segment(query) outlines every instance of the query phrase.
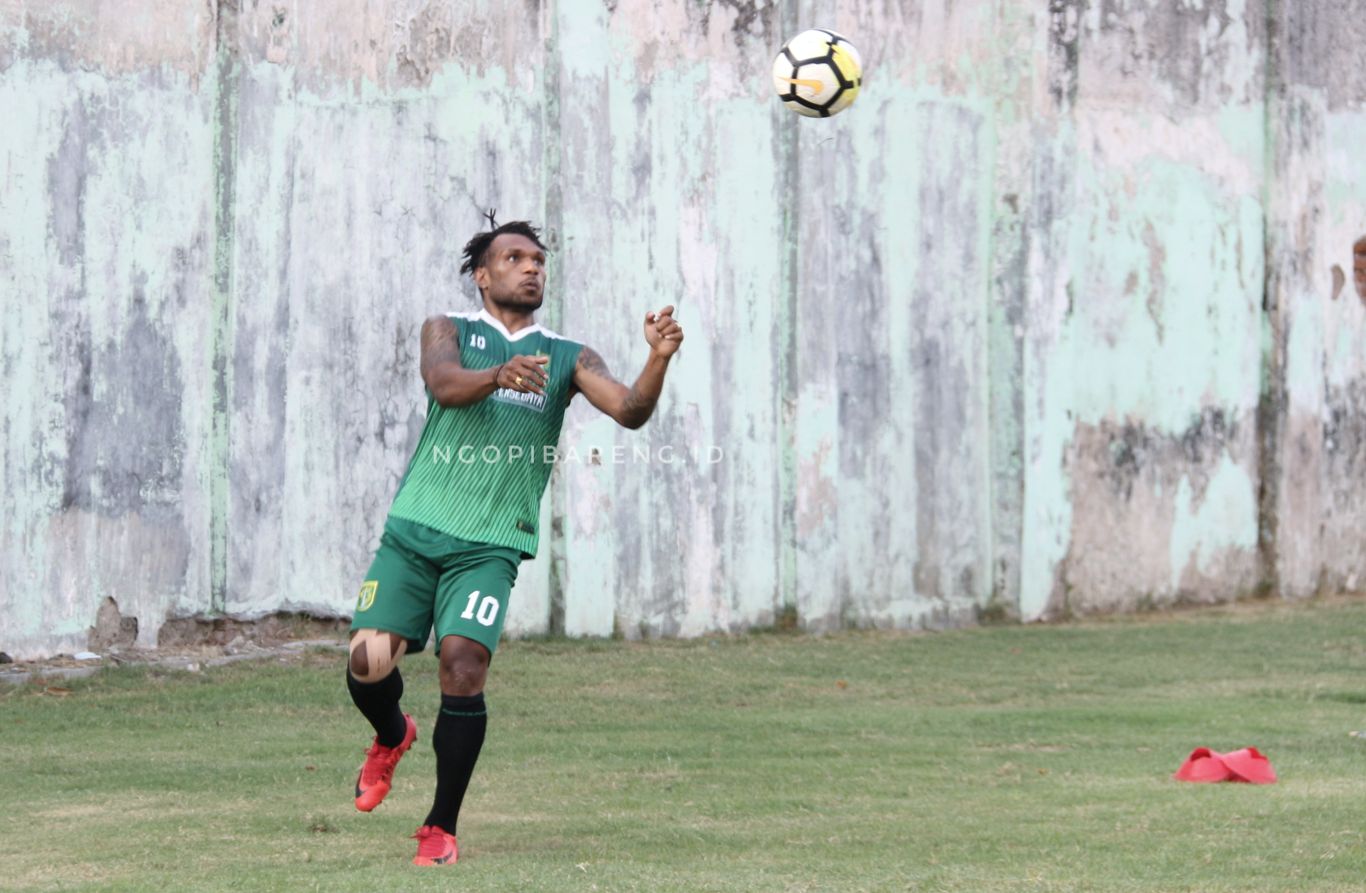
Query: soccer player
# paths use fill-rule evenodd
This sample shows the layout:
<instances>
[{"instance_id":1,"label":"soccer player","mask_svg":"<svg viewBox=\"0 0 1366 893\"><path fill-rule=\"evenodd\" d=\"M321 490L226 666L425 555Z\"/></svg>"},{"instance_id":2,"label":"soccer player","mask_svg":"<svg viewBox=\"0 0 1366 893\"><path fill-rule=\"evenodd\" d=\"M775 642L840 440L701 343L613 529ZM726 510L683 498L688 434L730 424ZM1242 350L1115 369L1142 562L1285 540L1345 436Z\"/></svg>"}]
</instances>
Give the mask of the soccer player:
<instances>
[{"instance_id":1,"label":"soccer player","mask_svg":"<svg viewBox=\"0 0 1366 893\"><path fill-rule=\"evenodd\" d=\"M520 562L537 553L539 504L550 474L566 408L578 392L624 427L638 428L648 420L659 397L669 362L684 338L671 306L644 316L644 336L650 351L643 370L630 388L615 379L597 352L537 325L532 317L543 301L547 257L537 229L523 220L497 225L490 212L491 231L478 233L464 247L461 273L471 273L484 301L479 312L432 316L422 325L420 366L428 397L428 419L386 520L378 550L359 593L352 625L347 681L354 703L376 731L355 786L356 808L369 813L389 793L395 768L418 734L413 718L399 710L404 686L397 666L402 655L423 650L433 626L438 650L441 706L432 737L438 775L433 806L417 833L416 865L454 864L458 858L455 823L484 739L487 719L483 690Z\"/></svg>"}]
</instances>

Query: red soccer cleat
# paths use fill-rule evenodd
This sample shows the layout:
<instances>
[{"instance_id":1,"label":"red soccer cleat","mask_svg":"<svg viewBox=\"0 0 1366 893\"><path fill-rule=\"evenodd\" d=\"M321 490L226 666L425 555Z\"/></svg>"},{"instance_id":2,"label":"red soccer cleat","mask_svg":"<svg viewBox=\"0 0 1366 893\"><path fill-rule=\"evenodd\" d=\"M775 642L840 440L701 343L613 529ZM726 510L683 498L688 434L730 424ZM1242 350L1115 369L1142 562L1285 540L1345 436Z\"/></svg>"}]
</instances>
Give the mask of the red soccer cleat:
<instances>
[{"instance_id":1,"label":"red soccer cleat","mask_svg":"<svg viewBox=\"0 0 1366 893\"><path fill-rule=\"evenodd\" d=\"M399 761L417 737L416 724L410 715L405 714L406 730L402 742L394 748L383 747L376 739L367 752L366 759L358 775L355 788L355 804L357 809L363 812L370 812L381 803L391 789L393 773Z\"/></svg>"},{"instance_id":2,"label":"red soccer cleat","mask_svg":"<svg viewBox=\"0 0 1366 893\"><path fill-rule=\"evenodd\" d=\"M412 837L419 841L417 853L413 860L413 864L421 866L455 864L458 860L458 849L457 838L440 827L427 825L420 828Z\"/></svg>"}]
</instances>

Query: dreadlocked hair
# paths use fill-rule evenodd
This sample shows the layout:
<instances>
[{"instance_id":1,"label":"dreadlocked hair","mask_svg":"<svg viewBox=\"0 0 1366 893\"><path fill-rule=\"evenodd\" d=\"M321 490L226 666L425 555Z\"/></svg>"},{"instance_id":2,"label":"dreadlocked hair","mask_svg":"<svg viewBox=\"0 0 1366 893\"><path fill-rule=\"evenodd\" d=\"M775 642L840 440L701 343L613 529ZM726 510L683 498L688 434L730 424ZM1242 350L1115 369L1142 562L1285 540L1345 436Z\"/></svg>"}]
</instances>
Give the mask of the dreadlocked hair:
<instances>
[{"instance_id":1,"label":"dreadlocked hair","mask_svg":"<svg viewBox=\"0 0 1366 893\"><path fill-rule=\"evenodd\" d=\"M464 247L462 255L464 260L460 268L460 274L472 274L474 270L483 265L488 248L499 235L508 234L515 234L527 237L543 251L547 250L540 238L538 228L525 221L512 221L499 225L495 225L494 212L490 211L486 215L492 227L490 231L478 233L468 241Z\"/></svg>"}]
</instances>

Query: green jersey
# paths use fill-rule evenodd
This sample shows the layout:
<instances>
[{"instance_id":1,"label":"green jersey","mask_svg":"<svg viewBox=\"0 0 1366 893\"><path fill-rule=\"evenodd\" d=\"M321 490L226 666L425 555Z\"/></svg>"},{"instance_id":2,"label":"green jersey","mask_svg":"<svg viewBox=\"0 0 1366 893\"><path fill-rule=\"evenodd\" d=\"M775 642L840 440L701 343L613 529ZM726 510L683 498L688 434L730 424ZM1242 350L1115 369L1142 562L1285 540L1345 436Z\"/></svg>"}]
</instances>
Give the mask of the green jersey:
<instances>
[{"instance_id":1,"label":"green jersey","mask_svg":"<svg viewBox=\"0 0 1366 893\"><path fill-rule=\"evenodd\" d=\"M539 504L553 467L564 413L569 403L574 371L582 346L536 325L511 333L486 311L449 314L458 332L462 364L473 371L496 366L518 355L549 355L545 396L501 388L485 399L465 407L441 407L428 391L428 419L390 511L390 517L413 521L463 540L513 548L532 558L537 551Z\"/></svg>"}]
</instances>

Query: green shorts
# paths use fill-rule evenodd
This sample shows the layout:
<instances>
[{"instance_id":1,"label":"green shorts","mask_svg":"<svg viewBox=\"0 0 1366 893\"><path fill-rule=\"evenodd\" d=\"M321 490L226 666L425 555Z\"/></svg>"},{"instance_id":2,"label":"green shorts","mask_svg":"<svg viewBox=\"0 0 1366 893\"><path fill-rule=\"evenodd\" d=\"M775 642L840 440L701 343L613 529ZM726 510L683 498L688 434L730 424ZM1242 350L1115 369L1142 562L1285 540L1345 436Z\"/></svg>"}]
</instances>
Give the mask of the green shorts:
<instances>
[{"instance_id":1,"label":"green shorts","mask_svg":"<svg viewBox=\"0 0 1366 893\"><path fill-rule=\"evenodd\" d=\"M508 603L522 554L516 549L466 541L402 518L387 519L379 548L367 574L356 603L351 630L376 629L401 635L407 640L409 653L423 650L434 625L438 645L445 636L458 635L481 643L493 654L503 627Z\"/></svg>"}]
</instances>

